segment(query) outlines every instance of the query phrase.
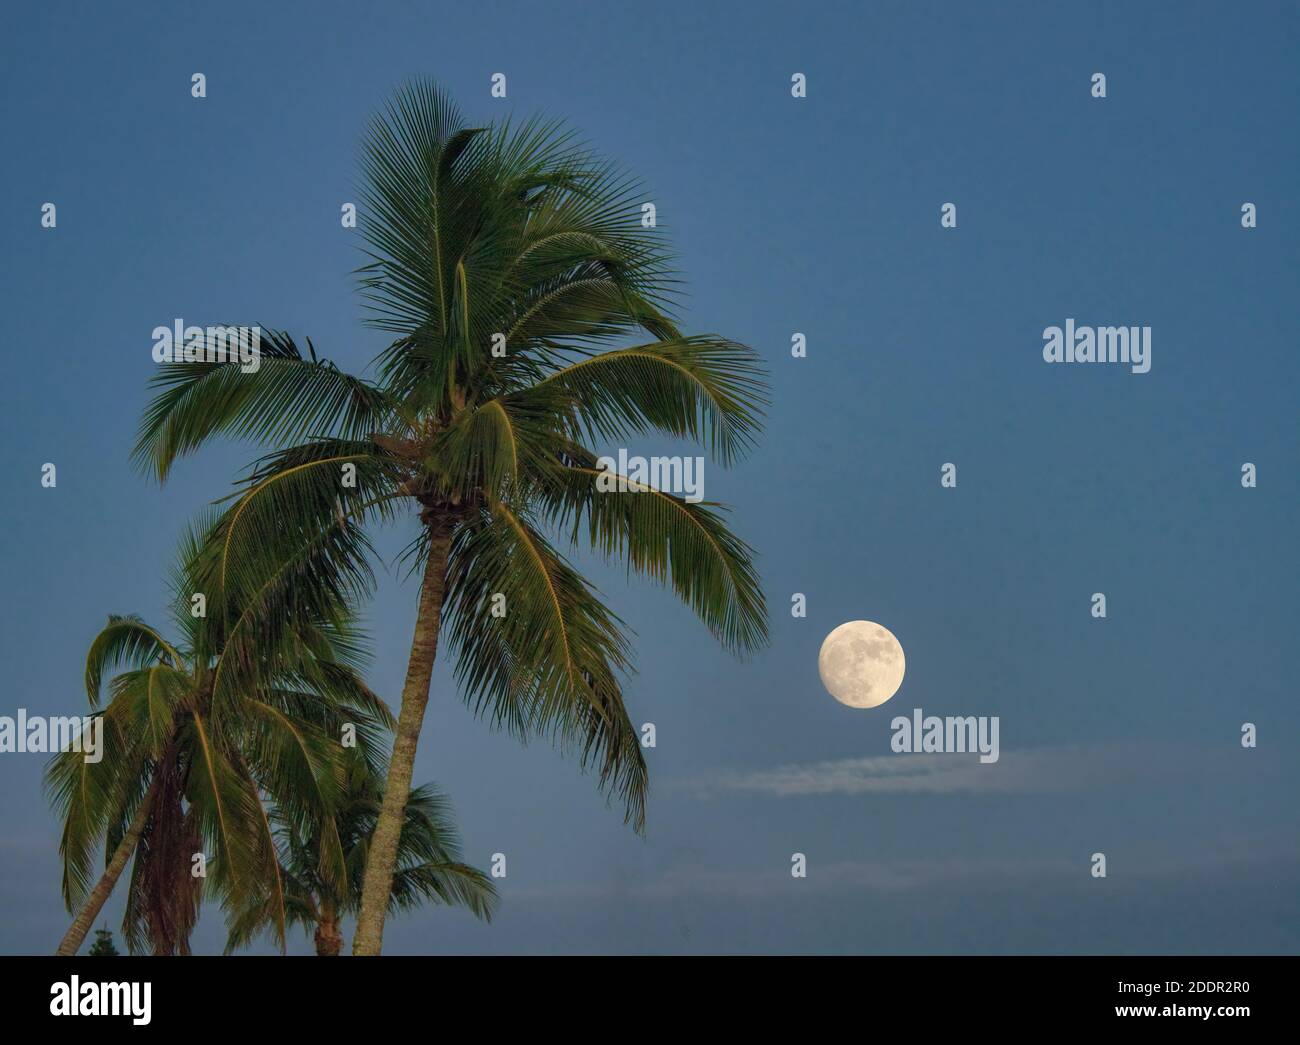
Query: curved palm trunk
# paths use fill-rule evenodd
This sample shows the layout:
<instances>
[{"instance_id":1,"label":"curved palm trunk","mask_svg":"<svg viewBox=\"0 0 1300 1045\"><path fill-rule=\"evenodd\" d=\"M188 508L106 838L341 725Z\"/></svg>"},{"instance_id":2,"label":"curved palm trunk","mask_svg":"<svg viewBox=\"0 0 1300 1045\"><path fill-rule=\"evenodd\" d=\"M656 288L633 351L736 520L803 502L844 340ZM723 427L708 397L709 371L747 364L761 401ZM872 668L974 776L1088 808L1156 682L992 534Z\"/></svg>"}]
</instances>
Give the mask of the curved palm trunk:
<instances>
[{"instance_id":1,"label":"curved palm trunk","mask_svg":"<svg viewBox=\"0 0 1300 1045\"><path fill-rule=\"evenodd\" d=\"M72 956L77 953L135 849L150 815L159 777L155 774L154 780L139 804L125 834L122 838L99 881L89 895L56 950L56 956Z\"/></svg>"},{"instance_id":2,"label":"curved palm trunk","mask_svg":"<svg viewBox=\"0 0 1300 1045\"><path fill-rule=\"evenodd\" d=\"M449 526L433 524L429 552L421 587L417 617L383 801L370 844L353 947L353 955L378 955L381 951L383 927L390 896L400 835L412 780L414 759L427 701L436 652L450 540Z\"/></svg>"}]
</instances>

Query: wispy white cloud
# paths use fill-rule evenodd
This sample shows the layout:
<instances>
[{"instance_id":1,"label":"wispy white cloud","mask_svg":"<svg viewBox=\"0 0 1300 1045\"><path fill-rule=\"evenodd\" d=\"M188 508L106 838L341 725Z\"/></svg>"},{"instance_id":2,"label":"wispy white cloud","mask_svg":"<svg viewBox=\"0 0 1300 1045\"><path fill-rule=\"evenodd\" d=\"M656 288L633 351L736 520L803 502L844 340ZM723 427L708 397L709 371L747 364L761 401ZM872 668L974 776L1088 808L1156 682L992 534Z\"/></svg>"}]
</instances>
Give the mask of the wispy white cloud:
<instances>
[{"instance_id":1,"label":"wispy white cloud","mask_svg":"<svg viewBox=\"0 0 1300 1045\"><path fill-rule=\"evenodd\" d=\"M896 754L781 766L757 771L717 771L671 783L668 789L702 798L744 793L783 796L880 793L1053 793L1132 784L1136 782L1187 776L1200 771L1221 755L1164 745L1118 743L1085 747L1049 747L1003 752L997 763L982 764L976 754Z\"/></svg>"}]
</instances>

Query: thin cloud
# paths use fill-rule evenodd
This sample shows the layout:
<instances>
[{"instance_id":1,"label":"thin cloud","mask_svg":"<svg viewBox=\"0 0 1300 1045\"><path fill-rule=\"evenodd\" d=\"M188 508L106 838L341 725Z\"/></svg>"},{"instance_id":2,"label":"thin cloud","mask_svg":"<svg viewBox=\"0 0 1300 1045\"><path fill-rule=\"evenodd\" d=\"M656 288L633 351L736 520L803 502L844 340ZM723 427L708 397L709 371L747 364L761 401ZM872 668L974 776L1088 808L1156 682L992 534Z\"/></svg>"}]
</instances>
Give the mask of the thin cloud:
<instances>
[{"instance_id":1,"label":"thin cloud","mask_svg":"<svg viewBox=\"0 0 1300 1045\"><path fill-rule=\"evenodd\" d=\"M977 754L901 754L788 765L757 771L717 771L672 783L669 789L702 799L731 794L754 794L780 796L883 793L937 794L1016 793L1058 793L1189 776L1203 771L1211 760L1223 758L1222 754L1164 745L1113 744L1087 747L1051 747L1002 752L998 763L981 764Z\"/></svg>"}]
</instances>

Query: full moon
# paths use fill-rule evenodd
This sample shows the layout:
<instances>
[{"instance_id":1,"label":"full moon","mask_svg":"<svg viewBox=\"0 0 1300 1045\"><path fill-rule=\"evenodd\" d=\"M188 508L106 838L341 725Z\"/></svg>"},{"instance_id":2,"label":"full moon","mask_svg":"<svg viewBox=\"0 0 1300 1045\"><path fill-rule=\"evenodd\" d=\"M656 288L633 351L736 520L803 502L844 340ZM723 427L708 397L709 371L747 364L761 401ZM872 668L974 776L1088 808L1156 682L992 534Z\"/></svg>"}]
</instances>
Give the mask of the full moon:
<instances>
[{"instance_id":1,"label":"full moon","mask_svg":"<svg viewBox=\"0 0 1300 1045\"><path fill-rule=\"evenodd\" d=\"M901 645L892 632L877 623L859 620L845 623L834 629L823 642L818 659L819 674L826 689L838 701L853 708L869 708L878 706L889 700L899 689L905 673L905 657Z\"/></svg>"}]
</instances>

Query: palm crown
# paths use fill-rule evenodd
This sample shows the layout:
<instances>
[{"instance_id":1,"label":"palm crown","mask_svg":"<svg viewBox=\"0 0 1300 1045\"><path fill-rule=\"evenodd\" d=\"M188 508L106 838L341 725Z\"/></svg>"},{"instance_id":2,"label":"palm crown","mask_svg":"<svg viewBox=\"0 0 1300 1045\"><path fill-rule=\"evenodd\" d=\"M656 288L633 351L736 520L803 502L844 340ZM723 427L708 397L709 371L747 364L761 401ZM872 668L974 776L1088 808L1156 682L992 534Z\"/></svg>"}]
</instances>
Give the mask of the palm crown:
<instances>
[{"instance_id":1,"label":"palm crown","mask_svg":"<svg viewBox=\"0 0 1300 1045\"><path fill-rule=\"evenodd\" d=\"M422 586L401 711L358 929L357 953L375 953L439 634L452 641L459 686L472 707L520 735L544 734L577 747L639 831L644 819L646 768L617 678L630 666L630 644L622 623L547 536L558 532L626 562L630 570L671 586L725 646L742 654L766 641L765 604L748 547L727 528L719 506L632 484L606 489L592 444L655 433L699 441L724 465L751 448L766 402L762 368L752 349L715 335L684 336L670 315L675 280L658 230L642 226L638 186L554 124L540 120L470 129L438 88L420 82L402 89L364 138L361 225L369 248L360 281L372 324L394 337L376 361L374 381L347 375L282 333L266 335L258 371L203 362L164 364L136 446L136 458L164 479L176 459L218 434L253 438L279 447L258 462L217 528L217 571L264 627L369 589L369 524L397 517L407 505L421 523L408 551ZM497 593L506 597L504 617L488 616L488 604Z\"/></svg>"}]
</instances>

